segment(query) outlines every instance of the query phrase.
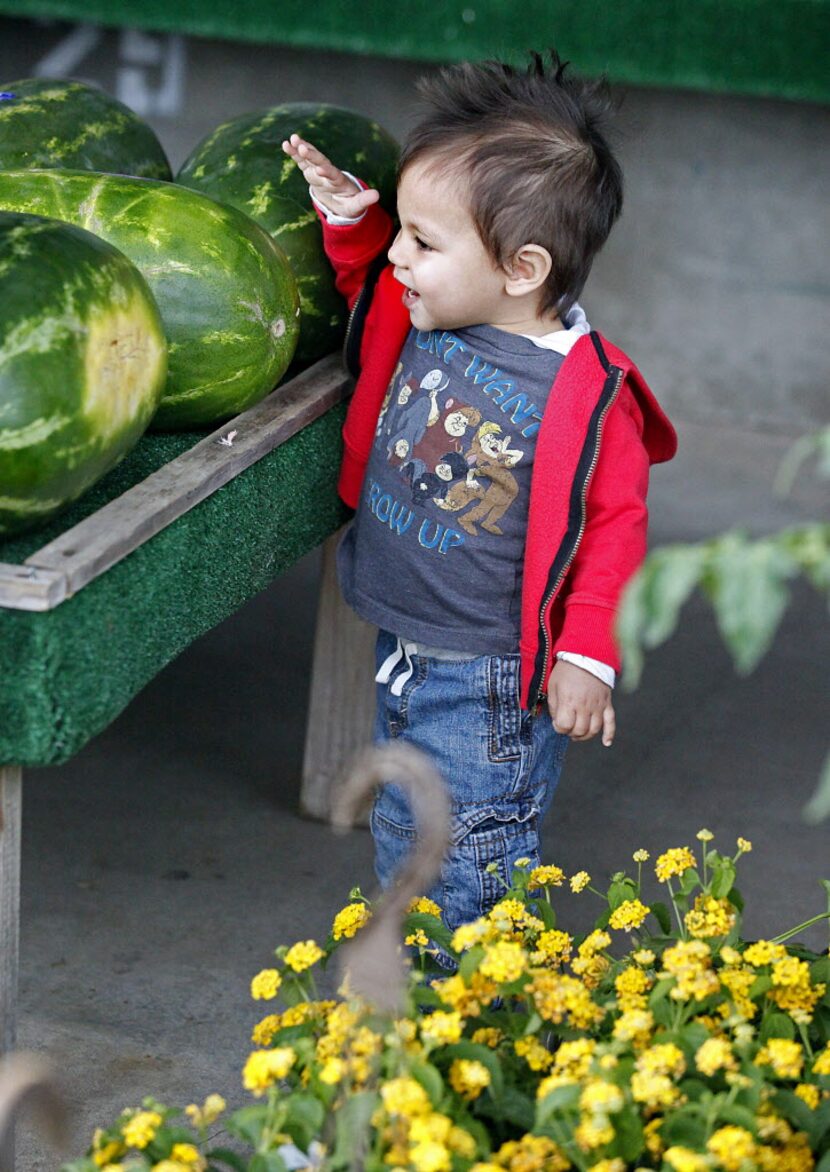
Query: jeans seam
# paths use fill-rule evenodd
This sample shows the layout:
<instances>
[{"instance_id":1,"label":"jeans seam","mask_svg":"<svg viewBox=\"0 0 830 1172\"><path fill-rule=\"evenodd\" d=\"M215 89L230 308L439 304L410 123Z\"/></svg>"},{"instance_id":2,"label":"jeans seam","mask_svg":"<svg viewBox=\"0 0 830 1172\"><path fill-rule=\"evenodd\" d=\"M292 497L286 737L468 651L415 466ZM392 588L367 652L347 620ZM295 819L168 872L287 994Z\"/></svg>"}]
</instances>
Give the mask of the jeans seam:
<instances>
[{"instance_id":1,"label":"jeans seam","mask_svg":"<svg viewBox=\"0 0 830 1172\"><path fill-rule=\"evenodd\" d=\"M493 656L488 659L487 669L488 713L488 755L491 763L497 764L521 761L522 749L520 733L521 723L520 706L516 682L515 668L504 670L505 658Z\"/></svg>"}]
</instances>

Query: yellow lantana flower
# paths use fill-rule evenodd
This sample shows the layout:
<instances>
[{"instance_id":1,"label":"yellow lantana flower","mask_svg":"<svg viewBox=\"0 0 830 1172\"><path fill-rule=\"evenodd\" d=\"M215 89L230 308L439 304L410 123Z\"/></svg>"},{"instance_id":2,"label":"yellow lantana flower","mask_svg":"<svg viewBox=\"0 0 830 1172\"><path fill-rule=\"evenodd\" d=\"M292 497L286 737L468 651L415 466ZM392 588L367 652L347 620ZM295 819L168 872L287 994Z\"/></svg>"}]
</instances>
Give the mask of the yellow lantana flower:
<instances>
[{"instance_id":1,"label":"yellow lantana flower","mask_svg":"<svg viewBox=\"0 0 830 1172\"><path fill-rule=\"evenodd\" d=\"M460 1040L463 1028L463 1019L461 1013L437 1011L425 1017L421 1025L421 1035L424 1040L442 1044L451 1044Z\"/></svg>"},{"instance_id":2,"label":"yellow lantana flower","mask_svg":"<svg viewBox=\"0 0 830 1172\"><path fill-rule=\"evenodd\" d=\"M410 1120L431 1110L430 1100L423 1086L410 1076L403 1076L398 1078L391 1079L381 1085L380 1090L382 1101L387 1112L391 1115L398 1115Z\"/></svg>"},{"instance_id":3,"label":"yellow lantana flower","mask_svg":"<svg viewBox=\"0 0 830 1172\"><path fill-rule=\"evenodd\" d=\"M314 940L294 943L285 955L285 964L296 972L303 972L319 961L325 954L324 950L318 946Z\"/></svg>"},{"instance_id":4,"label":"yellow lantana flower","mask_svg":"<svg viewBox=\"0 0 830 1172\"><path fill-rule=\"evenodd\" d=\"M732 1071L737 1070L737 1063L730 1043L726 1038L718 1037L711 1037L701 1044L695 1055L695 1063L699 1072L710 1078L719 1070Z\"/></svg>"},{"instance_id":5,"label":"yellow lantana flower","mask_svg":"<svg viewBox=\"0 0 830 1172\"><path fill-rule=\"evenodd\" d=\"M258 1098L273 1084L286 1076L296 1060L296 1053L292 1047L282 1047L271 1050L262 1050L251 1053L243 1069L243 1086Z\"/></svg>"},{"instance_id":6,"label":"yellow lantana flower","mask_svg":"<svg viewBox=\"0 0 830 1172\"><path fill-rule=\"evenodd\" d=\"M440 918L442 914L442 910L437 903L426 897L417 897L411 901L407 909L408 913L416 913L429 914L434 916Z\"/></svg>"},{"instance_id":7,"label":"yellow lantana flower","mask_svg":"<svg viewBox=\"0 0 830 1172\"><path fill-rule=\"evenodd\" d=\"M718 899L703 893L697 896L693 908L686 913L684 920L687 929L692 937L705 939L726 936L735 925L736 915L734 907L726 899Z\"/></svg>"},{"instance_id":8,"label":"yellow lantana flower","mask_svg":"<svg viewBox=\"0 0 830 1172\"><path fill-rule=\"evenodd\" d=\"M516 980L523 974L527 967L528 957L521 944L517 942L507 941L500 941L486 947L484 958L481 963L479 971L485 976L501 984L508 983Z\"/></svg>"},{"instance_id":9,"label":"yellow lantana flower","mask_svg":"<svg viewBox=\"0 0 830 1172\"><path fill-rule=\"evenodd\" d=\"M194 1172L203 1172L207 1165L207 1162L194 1144L178 1142L174 1144L170 1154L171 1159L186 1167Z\"/></svg>"},{"instance_id":10,"label":"yellow lantana flower","mask_svg":"<svg viewBox=\"0 0 830 1172\"><path fill-rule=\"evenodd\" d=\"M569 882L572 892L579 894L587 887L591 880L589 873L585 870L581 870L571 876Z\"/></svg>"},{"instance_id":11,"label":"yellow lantana flower","mask_svg":"<svg viewBox=\"0 0 830 1172\"><path fill-rule=\"evenodd\" d=\"M759 1051L754 1060L756 1065L769 1065L778 1077L784 1079L797 1079L801 1076L804 1058L804 1054L800 1044L792 1040L777 1038L769 1038L764 1046Z\"/></svg>"},{"instance_id":12,"label":"yellow lantana flower","mask_svg":"<svg viewBox=\"0 0 830 1172\"><path fill-rule=\"evenodd\" d=\"M455 1091L469 1102L475 1099L491 1084L491 1077L487 1067L477 1060L457 1059L451 1063L449 1075L450 1084Z\"/></svg>"},{"instance_id":13,"label":"yellow lantana flower","mask_svg":"<svg viewBox=\"0 0 830 1172\"><path fill-rule=\"evenodd\" d=\"M162 1122L162 1116L156 1111L136 1111L127 1122L123 1129L124 1141L126 1145L140 1150L146 1148L155 1136L157 1130Z\"/></svg>"},{"instance_id":14,"label":"yellow lantana flower","mask_svg":"<svg viewBox=\"0 0 830 1172\"><path fill-rule=\"evenodd\" d=\"M534 888L554 886L560 886L564 883L565 875L562 869L554 865L542 865L535 868L530 872L529 884L530 889Z\"/></svg>"},{"instance_id":15,"label":"yellow lantana flower","mask_svg":"<svg viewBox=\"0 0 830 1172\"><path fill-rule=\"evenodd\" d=\"M202 1128L211 1125L226 1108L226 1102L220 1094L212 1093L207 1096L201 1108L192 1103L185 1108L185 1113L195 1128Z\"/></svg>"},{"instance_id":16,"label":"yellow lantana flower","mask_svg":"<svg viewBox=\"0 0 830 1172\"><path fill-rule=\"evenodd\" d=\"M660 882L664 882L670 878L682 875L687 869L695 867L696 863L695 857L689 847L685 846L677 848L672 848L659 856L655 865L655 874Z\"/></svg>"},{"instance_id":17,"label":"yellow lantana flower","mask_svg":"<svg viewBox=\"0 0 830 1172\"><path fill-rule=\"evenodd\" d=\"M613 929L630 931L641 926L651 909L637 899L623 901L611 914L608 925Z\"/></svg>"},{"instance_id":18,"label":"yellow lantana flower","mask_svg":"<svg viewBox=\"0 0 830 1172\"><path fill-rule=\"evenodd\" d=\"M371 911L363 902L355 902L347 905L338 912L334 919L332 927L332 934L335 940L354 937L357 931L367 923L371 916Z\"/></svg>"},{"instance_id":19,"label":"yellow lantana flower","mask_svg":"<svg viewBox=\"0 0 830 1172\"><path fill-rule=\"evenodd\" d=\"M276 997L282 982L282 977L279 971L275 969L266 969L261 971L252 979L250 989L252 998L256 1000L270 1000Z\"/></svg>"},{"instance_id":20,"label":"yellow lantana flower","mask_svg":"<svg viewBox=\"0 0 830 1172\"><path fill-rule=\"evenodd\" d=\"M725 1172L739 1172L745 1161L751 1161L755 1154L756 1147L754 1139L750 1132L743 1128L733 1125L728 1125L718 1129L707 1141L707 1148L720 1162Z\"/></svg>"}]
</instances>

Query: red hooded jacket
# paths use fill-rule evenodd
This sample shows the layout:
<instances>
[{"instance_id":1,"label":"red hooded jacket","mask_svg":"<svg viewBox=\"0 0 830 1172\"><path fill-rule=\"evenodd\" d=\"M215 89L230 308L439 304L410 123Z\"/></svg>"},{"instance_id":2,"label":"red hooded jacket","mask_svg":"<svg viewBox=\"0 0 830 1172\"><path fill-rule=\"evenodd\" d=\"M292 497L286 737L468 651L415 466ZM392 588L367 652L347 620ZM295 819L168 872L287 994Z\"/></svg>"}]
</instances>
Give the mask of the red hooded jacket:
<instances>
[{"instance_id":1,"label":"red hooded jacket","mask_svg":"<svg viewBox=\"0 0 830 1172\"><path fill-rule=\"evenodd\" d=\"M556 376L556 394L550 396L538 435L532 476L523 581L521 633L521 703L530 709L543 699L557 650L579 653L621 669L613 628L621 592L646 555L647 499L649 464L670 460L676 450L676 433L634 364L623 352L593 332L577 340ZM343 430L345 448L338 486L342 499L356 508L382 402L411 323L402 302L403 288L387 264L371 288L366 279L372 264L390 245L393 224L375 204L353 225L330 226L322 215L325 249L335 270L337 286L351 308L350 328L360 316L359 374Z\"/></svg>"}]
</instances>

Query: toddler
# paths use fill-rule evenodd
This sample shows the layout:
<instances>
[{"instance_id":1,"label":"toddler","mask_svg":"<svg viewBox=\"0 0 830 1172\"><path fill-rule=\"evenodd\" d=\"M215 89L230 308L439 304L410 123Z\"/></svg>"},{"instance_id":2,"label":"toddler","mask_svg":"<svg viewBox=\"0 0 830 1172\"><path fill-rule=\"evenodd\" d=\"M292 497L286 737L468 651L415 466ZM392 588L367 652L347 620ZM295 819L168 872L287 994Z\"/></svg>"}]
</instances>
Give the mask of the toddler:
<instances>
[{"instance_id":1,"label":"toddler","mask_svg":"<svg viewBox=\"0 0 830 1172\"><path fill-rule=\"evenodd\" d=\"M453 65L420 83L426 111L403 145L398 178L398 229L380 207L377 194L295 134L282 147L303 171L322 221L326 251L352 312L345 351L359 371L344 430L340 494L357 512L338 549L338 573L345 598L358 614L378 627L376 742L402 737L430 754L449 785L453 814L451 848L432 892L451 929L484 913L501 897L517 858L539 863L539 830L557 784L568 741L614 740L613 688L620 665L612 629L622 589L645 555L648 467L675 454L675 433L631 359L591 328L578 300L593 261L622 209L622 175L602 129L609 102L603 86L578 79L552 54L521 71L499 62ZM380 790L371 817L378 877L387 886L415 839L415 827L402 790L389 783Z\"/></svg>"}]
</instances>

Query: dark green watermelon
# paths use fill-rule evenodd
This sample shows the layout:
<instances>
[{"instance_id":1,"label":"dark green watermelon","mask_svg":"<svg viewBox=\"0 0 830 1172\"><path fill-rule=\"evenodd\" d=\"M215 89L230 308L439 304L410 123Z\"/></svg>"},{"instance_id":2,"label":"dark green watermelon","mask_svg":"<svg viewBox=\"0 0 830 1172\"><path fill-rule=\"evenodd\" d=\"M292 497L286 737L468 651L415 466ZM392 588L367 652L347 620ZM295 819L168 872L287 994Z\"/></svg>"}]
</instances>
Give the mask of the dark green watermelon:
<instances>
[{"instance_id":1,"label":"dark green watermelon","mask_svg":"<svg viewBox=\"0 0 830 1172\"><path fill-rule=\"evenodd\" d=\"M54 219L0 212L0 534L11 534L42 523L80 495L123 457L140 437L157 408L166 377L167 349L160 314L144 278L125 256L93 234Z\"/></svg>"},{"instance_id":2,"label":"dark green watermelon","mask_svg":"<svg viewBox=\"0 0 830 1172\"><path fill-rule=\"evenodd\" d=\"M175 182L202 192L242 210L265 228L286 252L294 270L301 302L301 329L296 358L305 365L336 349L342 339L346 317L344 301L335 288L333 273L323 251L321 227L309 197L307 184L298 168L282 151L281 142L295 131L310 140L339 166L379 189L383 205L392 213L395 207L395 177L399 148L394 139L373 120L347 109L326 104L288 103L242 116L220 126L194 149L177 175Z\"/></svg>"},{"instance_id":3,"label":"dark green watermelon","mask_svg":"<svg viewBox=\"0 0 830 1172\"><path fill-rule=\"evenodd\" d=\"M76 81L37 78L20 80L0 85L0 169L41 168L79 169L126 174L163 180L173 177L165 153L153 130L125 105L96 88Z\"/></svg>"},{"instance_id":4,"label":"dark green watermelon","mask_svg":"<svg viewBox=\"0 0 830 1172\"><path fill-rule=\"evenodd\" d=\"M54 217L86 228L123 251L144 275L159 305L169 345L169 376L153 426L176 429L221 422L259 401L278 383L292 359L299 330L299 305L295 281L285 255L266 232L238 210L175 184L124 176L77 171L35 170L0 173L0 208Z\"/></svg>"}]
</instances>

